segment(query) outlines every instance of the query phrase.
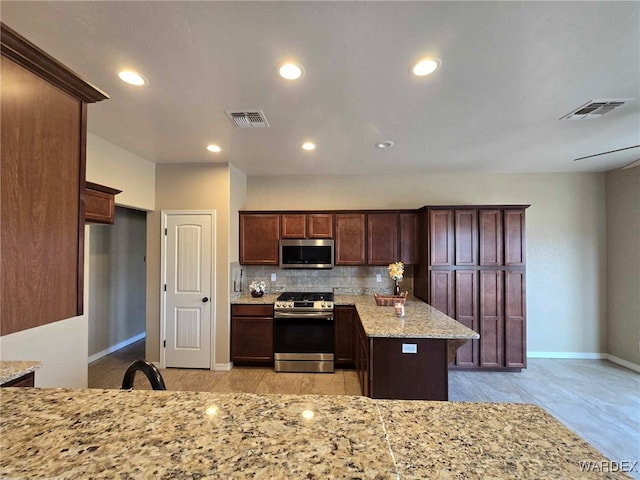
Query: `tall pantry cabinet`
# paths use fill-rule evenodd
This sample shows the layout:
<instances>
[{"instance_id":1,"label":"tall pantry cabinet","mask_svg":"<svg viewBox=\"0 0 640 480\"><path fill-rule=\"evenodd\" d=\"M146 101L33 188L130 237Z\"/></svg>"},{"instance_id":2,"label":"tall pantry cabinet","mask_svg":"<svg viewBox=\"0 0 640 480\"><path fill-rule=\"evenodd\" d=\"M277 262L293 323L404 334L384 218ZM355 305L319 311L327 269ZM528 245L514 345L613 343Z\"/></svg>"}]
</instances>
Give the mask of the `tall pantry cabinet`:
<instances>
[{"instance_id":1,"label":"tall pantry cabinet","mask_svg":"<svg viewBox=\"0 0 640 480\"><path fill-rule=\"evenodd\" d=\"M416 268L415 295L470 328L480 333L480 339L468 342L458 350L455 362L457 368L515 369L526 368L525 235L525 210L528 206L504 206L426 207L420 211L419 228L422 233L419 256L421 264Z\"/></svg>"}]
</instances>

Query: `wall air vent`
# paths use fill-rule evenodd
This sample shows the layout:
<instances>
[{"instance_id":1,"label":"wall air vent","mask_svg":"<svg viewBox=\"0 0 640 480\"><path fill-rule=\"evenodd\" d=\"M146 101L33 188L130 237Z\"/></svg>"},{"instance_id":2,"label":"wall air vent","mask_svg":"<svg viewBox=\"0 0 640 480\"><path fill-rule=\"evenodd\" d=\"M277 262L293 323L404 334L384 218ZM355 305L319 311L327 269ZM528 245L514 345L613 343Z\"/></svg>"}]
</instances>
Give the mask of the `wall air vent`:
<instances>
[{"instance_id":1,"label":"wall air vent","mask_svg":"<svg viewBox=\"0 0 640 480\"><path fill-rule=\"evenodd\" d=\"M565 116L561 117L561 119L579 120L584 119L594 119L601 118L602 116L634 99L609 99L607 100L592 100L581 106Z\"/></svg>"},{"instance_id":2,"label":"wall air vent","mask_svg":"<svg viewBox=\"0 0 640 480\"><path fill-rule=\"evenodd\" d=\"M237 128L268 128L269 124L263 112L257 109L247 109L243 110L231 110L225 111L227 115Z\"/></svg>"}]
</instances>

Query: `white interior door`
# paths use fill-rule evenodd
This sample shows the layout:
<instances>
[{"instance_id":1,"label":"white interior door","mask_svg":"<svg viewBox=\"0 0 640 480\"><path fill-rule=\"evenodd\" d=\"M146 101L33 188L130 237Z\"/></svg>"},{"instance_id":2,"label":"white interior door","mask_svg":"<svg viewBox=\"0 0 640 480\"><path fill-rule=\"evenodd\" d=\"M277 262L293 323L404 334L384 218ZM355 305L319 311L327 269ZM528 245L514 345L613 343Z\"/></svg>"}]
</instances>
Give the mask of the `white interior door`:
<instances>
[{"instance_id":1,"label":"white interior door","mask_svg":"<svg viewBox=\"0 0 640 480\"><path fill-rule=\"evenodd\" d=\"M213 284L214 212L163 212L164 246L163 258L164 276L164 343L164 366L169 367L192 368L211 368L214 301L213 294Z\"/></svg>"}]
</instances>

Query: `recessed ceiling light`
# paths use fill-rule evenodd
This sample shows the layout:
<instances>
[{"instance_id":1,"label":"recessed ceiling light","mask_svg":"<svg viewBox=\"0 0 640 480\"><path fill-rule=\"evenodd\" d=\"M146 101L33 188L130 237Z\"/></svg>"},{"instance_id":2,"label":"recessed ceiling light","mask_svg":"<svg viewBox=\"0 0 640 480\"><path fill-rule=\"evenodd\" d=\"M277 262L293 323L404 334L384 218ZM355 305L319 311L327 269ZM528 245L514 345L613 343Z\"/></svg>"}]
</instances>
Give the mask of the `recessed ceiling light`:
<instances>
[{"instance_id":1,"label":"recessed ceiling light","mask_svg":"<svg viewBox=\"0 0 640 480\"><path fill-rule=\"evenodd\" d=\"M287 63L280 66L279 70L279 74L284 78L290 80L295 80L301 78L304 72L304 70L302 66L298 64L292 63Z\"/></svg>"},{"instance_id":2,"label":"recessed ceiling light","mask_svg":"<svg viewBox=\"0 0 640 480\"><path fill-rule=\"evenodd\" d=\"M384 149L389 148L394 146L394 142L389 140L386 141L378 142L375 146L380 149Z\"/></svg>"},{"instance_id":3,"label":"recessed ceiling light","mask_svg":"<svg viewBox=\"0 0 640 480\"><path fill-rule=\"evenodd\" d=\"M213 144L211 144L206 147L208 151L212 152L217 153L221 152L222 148L217 145Z\"/></svg>"},{"instance_id":4,"label":"recessed ceiling light","mask_svg":"<svg viewBox=\"0 0 640 480\"><path fill-rule=\"evenodd\" d=\"M437 58L432 57L422 59L415 64L413 66L410 71L413 75L418 76L425 76L430 74L437 70L441 64L441 60Z\"/></svg>"},{"instance_id":5,"label":"recessed ceiling light","mask_svg":"<svg viewBox=\"0 0 640 480\"><path fill-rule=\"evenodd\" d=\"M311 151L315 149L316 147L315 143L307 142L302 145L302 149L309 151Z\"/></svg>"},{"instance_id":6,"label":"recessed ceiling light","mask_svg":"<svg viewBox=\"0 0 640 480\"><path fill-rule=\"evenodd\" d=\"M138 86L143 85L147 83L144 77L136 72L128 70L119 71L118 75L121 80L131 85Z\"/></svg>"}]
</instances>

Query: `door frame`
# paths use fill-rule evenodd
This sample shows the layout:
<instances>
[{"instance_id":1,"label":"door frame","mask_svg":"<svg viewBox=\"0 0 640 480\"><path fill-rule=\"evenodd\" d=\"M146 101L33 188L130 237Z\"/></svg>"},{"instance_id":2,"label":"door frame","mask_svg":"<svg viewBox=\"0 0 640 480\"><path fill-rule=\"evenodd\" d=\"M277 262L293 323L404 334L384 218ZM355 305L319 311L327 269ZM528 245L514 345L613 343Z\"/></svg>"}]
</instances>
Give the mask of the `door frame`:
<instances>
[{"instance_id":1,"label":"door frame","mask_svg":"<svg viewBox=\"0 0 640 480\"><path fill-rule=\"evenodd\" d=\"M214 370L215 362L216 316L217 303L216 284L217 247L216 239L217 235L216 210L161 210L161 264L160 287L161 298L160 309L160 368L166 368L164 342L166 339L166 313L167 292L163 289L166 282L166 253L167 236L164 232L167 227L167 220L170 215L208 215L211 217L212 233L212 250L210 270L211 272L211 308L210 319L211 325L210 342L210 370Z\"/></svg>"}]
</instances>

